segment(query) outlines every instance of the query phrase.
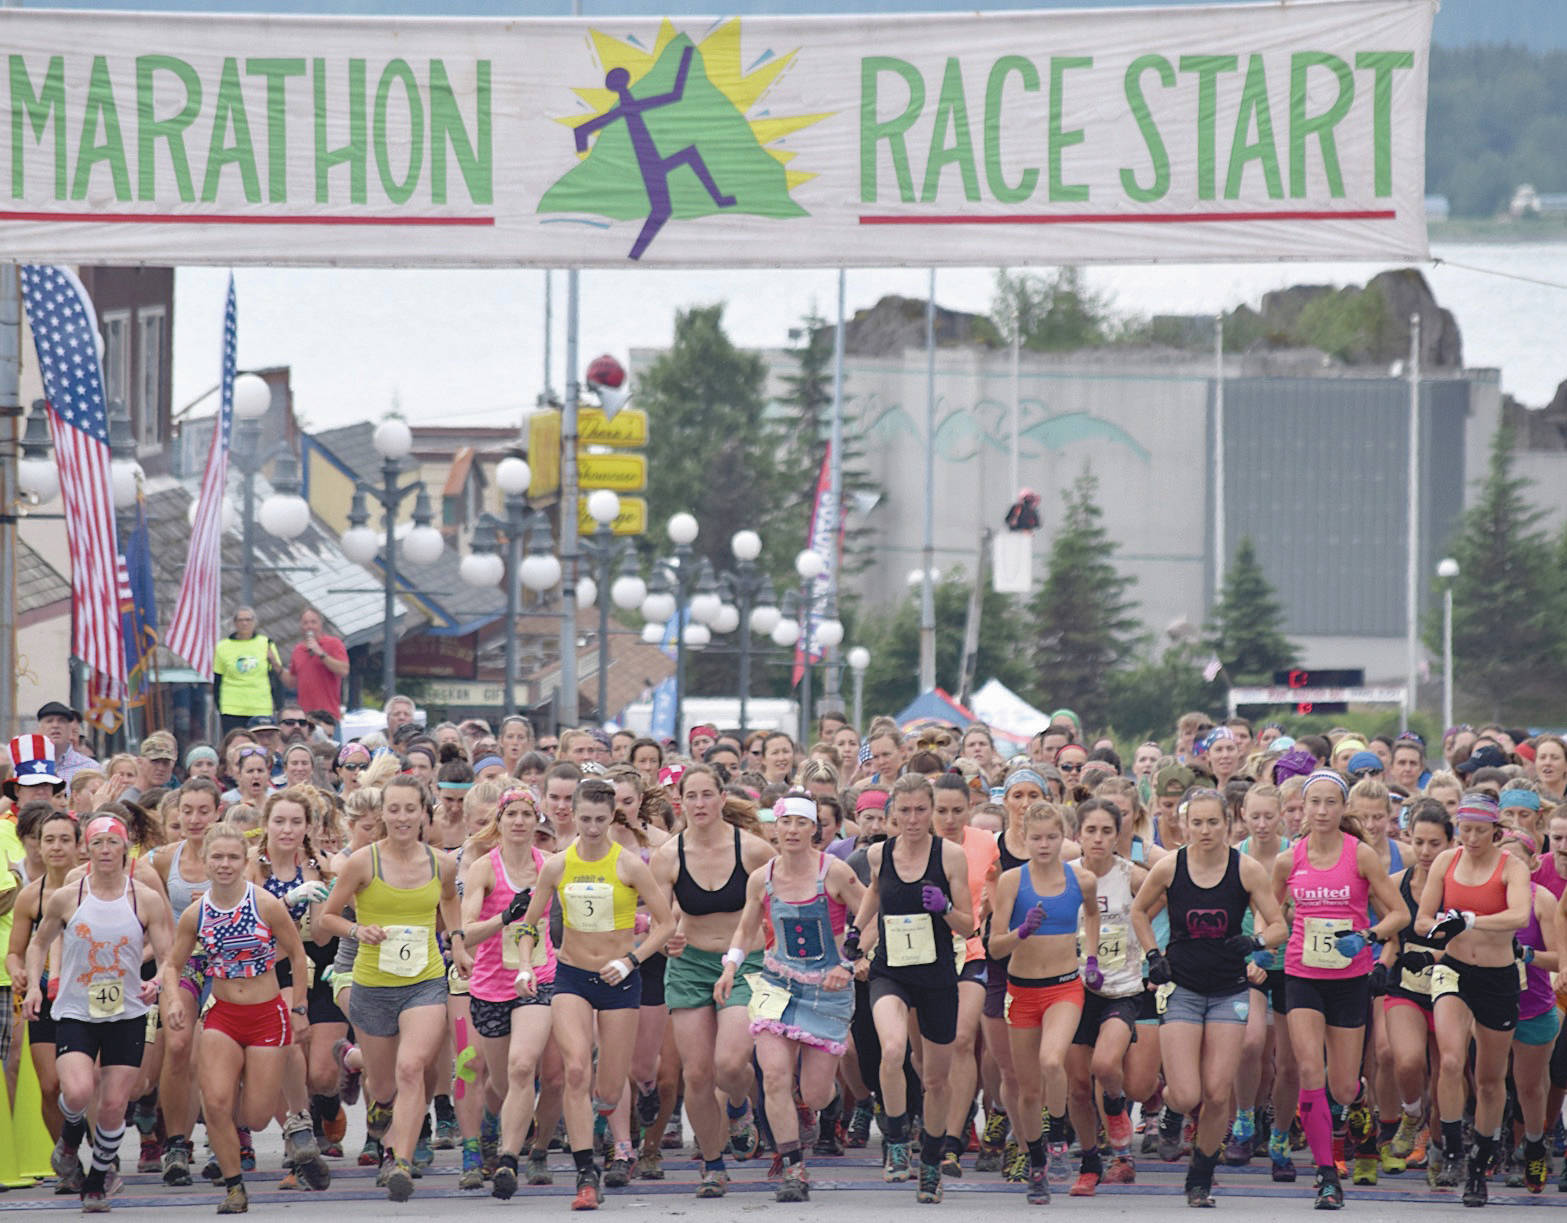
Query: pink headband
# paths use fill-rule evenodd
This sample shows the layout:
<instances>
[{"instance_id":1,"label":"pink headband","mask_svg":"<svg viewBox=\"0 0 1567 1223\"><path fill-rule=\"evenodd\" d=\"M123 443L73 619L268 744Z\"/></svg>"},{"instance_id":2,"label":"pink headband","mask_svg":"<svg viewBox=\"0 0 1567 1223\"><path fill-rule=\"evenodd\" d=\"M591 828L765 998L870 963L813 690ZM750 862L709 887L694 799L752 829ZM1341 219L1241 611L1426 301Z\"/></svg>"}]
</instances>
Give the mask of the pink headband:
<instances>
[{"instance_id":1,"label":"pink headband","mask_svg":"<svg viewBox=\"0 0 1567 1223\"><path fill-rule=\"evenodd\" d=\"M94 838L106 833L116 837L128 845L129 839L125 826L117 817L110 815L102 815L91 820L86 828L85 842L90 845Z\"/></svg>"}]
</instances>

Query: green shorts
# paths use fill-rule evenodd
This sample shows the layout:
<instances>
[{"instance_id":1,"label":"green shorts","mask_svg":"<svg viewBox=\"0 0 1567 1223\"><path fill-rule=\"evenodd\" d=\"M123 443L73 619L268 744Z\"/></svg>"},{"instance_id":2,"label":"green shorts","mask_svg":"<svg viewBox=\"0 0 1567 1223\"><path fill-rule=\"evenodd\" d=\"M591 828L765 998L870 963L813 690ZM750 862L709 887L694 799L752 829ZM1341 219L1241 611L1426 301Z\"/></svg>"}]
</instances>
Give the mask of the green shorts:
<instances>
[{"instance_id":1,"label":"green shorts","mask_svg":"<svg viewBox=\"0 0 1567 1223\"><path fill-rule=\"evenodd\" d=\"M680 956L669 956L665 979L665 1001L669 1010L698 1008L714 1006L713 990L724 968L724 953L703 951L688 946ZM761 952L752 952L736 971L727 1007L747 1006L752 996L746 974L762 972L763 965Z\"/></svg>"},{"instance_id":2,"label":"green shorts","mask_svg":"<svg viewBox=\"0 0 1567 1223\"><path fill-rule=\"evenodd\" d=\"M1539 1046L1554 1044L1561 1025L1561 1017L1554 1005L1541 1014L1527 1020L1520 1020L1513 1032L1513 1040L1524 1045Z\"/></svg>"}]
</instances>

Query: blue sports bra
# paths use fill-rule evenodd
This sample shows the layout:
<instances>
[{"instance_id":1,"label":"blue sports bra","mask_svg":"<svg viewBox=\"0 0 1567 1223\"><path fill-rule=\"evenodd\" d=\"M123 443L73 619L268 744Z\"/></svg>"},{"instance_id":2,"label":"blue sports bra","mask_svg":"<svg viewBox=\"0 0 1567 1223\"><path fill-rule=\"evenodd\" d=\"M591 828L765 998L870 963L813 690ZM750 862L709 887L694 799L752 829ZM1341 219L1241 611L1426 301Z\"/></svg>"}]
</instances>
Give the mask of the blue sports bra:
<instances>
[{"instance_id":1,"label":"blue sports bra","mask_svg":"<svg viewBox=\"0 0 1567 1223\"><path fill-rule=\"evenodd\" d=\"M1031 881L1029 866L1026 862L1020 869L1018 892L1013 905L1010 927L1015 930L1021 925L1029 910L1040 904L1044 909L1044 920L1035 934L1040 935L1075 935L1078 928L1078 919L1083 900L1081 888L1070 865L1063 863L1062 867L1065 878L1065 887L1061 893L1045 897L1036 892Z\"/></svg>"}]
</instances>

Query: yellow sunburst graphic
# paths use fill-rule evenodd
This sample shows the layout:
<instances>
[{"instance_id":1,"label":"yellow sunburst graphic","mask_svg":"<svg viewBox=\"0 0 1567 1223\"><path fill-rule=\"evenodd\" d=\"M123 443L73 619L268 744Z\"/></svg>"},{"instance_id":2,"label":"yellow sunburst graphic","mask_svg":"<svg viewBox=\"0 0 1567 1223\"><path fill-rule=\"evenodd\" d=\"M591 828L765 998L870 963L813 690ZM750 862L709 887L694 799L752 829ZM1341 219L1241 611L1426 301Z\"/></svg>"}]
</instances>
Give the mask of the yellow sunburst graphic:
<instances>
[{"instance_id":1,"label":"yellow sunburst graphic","mask_svg":"<svg viewBox=\"0 0 1567 1223\"><path fill-rule=\"evenodd\" d=\"M786 168L797 154L792 150L773 146L775 142L831 116L834 111L794 116L751 115L775 82L794 62L800 49L767 59L747 74L741 66L741 19L732 18L715 27L696 45L709 80L745 118L762 149L784 167L789 191L818 175ZM590 45L605 74L617 67L626 69L632 89L655 65L666 48L680 33L668 18L661 23L654 46L650 50L595 29L589 32ZM619 98L603 86L572 89L588 108L587 113L559 117L556 121L573 129L614 106Z\"/></svg>"}]
</instances>

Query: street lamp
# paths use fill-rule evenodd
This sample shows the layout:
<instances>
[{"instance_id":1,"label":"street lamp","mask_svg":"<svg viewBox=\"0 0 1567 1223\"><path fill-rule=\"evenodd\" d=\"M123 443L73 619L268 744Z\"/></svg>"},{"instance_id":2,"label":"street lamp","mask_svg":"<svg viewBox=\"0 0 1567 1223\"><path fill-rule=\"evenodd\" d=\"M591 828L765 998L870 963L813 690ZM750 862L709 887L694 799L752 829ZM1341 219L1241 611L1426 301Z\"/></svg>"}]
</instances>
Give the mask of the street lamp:
<instances>
[{"instance_id":1,"label":"street lamp","mask_svg":"<svg viewBox=\"0 0 1567 1223\"><path fill-rule=\"evenodd\" d=\"M298 464L286 444L281 443L268 453L261 453L261 422L271 410L272 392L268 383L255 373L243 373L234 379L232 399L237 422L229 459L242 477L242 498L240 510L242 526L241 604L248 606L254 602L256 500L254 482L267 460L274 460L273 491L258 507L261 526L270 534L287 541L299 537L309 524L309 506L299 494ZM229 515L225 501L225 530Z\"/></svg>"},{"instance_id":2,"label":"street lamp","mask_svg":"<svg viewBox=\"0 0 1567 1223\"><path fill-rule=\"evenodd\" d=\"M470 542L471 551L461 562L460 573L464 581L474 586L491 588L506 580L506 631L504 641L504 712L508 717L516 711L514 692L517 667L516 623L520 601L519 584L537 593L554 587L561 579L561 563L553 554L553 541L547 513L527 506L526 493L531 481L531 469L524 459L510 455L496 464L495 481L502 494L506 517L504 521L488 513L480 516ZM499 555L500 536L505 534L506 560ZM523 555L524 545L531 536L527 556Z\"/></svg>"},{"instance_id":3,"label":"street lamp","mask_svg":"<svg viewBox=\"0 0 1567 1223\"><path fill-rule=\"evenodd\" d=\"M51 457L51 436L48 421L47 401L40 399L33 401L21 441L21 456L17 465L18 490L35 504L43 504L53 499L60 491L58 468Z\"/></svg>"},{"instance_id":4,"label":"street lamp","mask_svg":"<svg viewBox=\"0 0 1567 1223\"><path fill-rule=\"evenodd\" d=\"M643 641L662 642L668 622L673 618L676 624L675 727L677 741L683 732L683 704L685 684L685 657L688 649L701 649L711 639L706 624L695 623L690 607L699 580L699 567L692 564L692 546L699 532L699 524L692 514L682 511L671 516L666 525L666 533L674 548L673 558L655 560L639 610L647 624L643 631ZM711 567L706 567L706 579L709 589L712 583Z\"/></svg>"},{"instance_id":5,"label":"street lamp","mask_svg":"<svg viewBox=\"0 0 1567 1223\"><path fill-rule=\"evenodd\" d=\"M1453 632L1453 586L1460 572L1460 566L1455 559L1448 557L1438 561L1437 576L1445 582L1444 593L1443 649L1443 728L1452 726L1454 717Z\"/></svg>"},{"instance_id":6,"label":"street lamp","mask_svg":"<svg viewBox=\"0 0 1567 1223\"><path fill-rule=\"evenodd\" d=\"M110 476L112 499L116 509L128 509L136 503L144 473L136 459L136 445L129 414L123 403L117 402L109 406L108 427L111 457Z\"/></svg>"},{"instance_id":7,"label":"street lamp","mask_svg":"<svg viewBox=\"0 0 1567 1223\"><path fill-rule=\"evenodd\" d=\"M612 527L621 510L620 497L611 490L597 489L586 498L587 512L597 525L593 534L579 540L579 550L593 566L593 577L584 577L579 585L579 603L586 607L596 602L599 615L597 704L598 718L601 723L608 718L609 610L611 602L624 611L639 607L647 596L647 586L635 572L631 539L614 536ZM593 599L587 598L582 587L593 586ZM611 574L618 564L620 571L611 583ZM607 589L608 599L602 596Z\"/></svg>"},{"instance_id":8,"label":"street lamp","mask_svg":"<svg viewBox=\"0 0 1567 1223\"><path fill-rule=\"evenodd\" d=\"M857 646L850 649L847 653L846 659L853 673L854 689L854 725L857 731L862 731L863 707L863 689L865 672L870 663L871 657L869 650L862 646Z\"/></svg>"},{"instance_id":9,"label":"street lamp","mask_svg":"<svg viewBox=\"0 0 1567 1223\"><path fill-rule=\"evenodd\" d=\"M739 659L739 722L743 734L748 727L748 709L752 633L770 634L780 620L770 577L755 564L762 550L762 540L754 530L743 529L732 534L730 548L736 560L736 570L724 572L720 577L720 590L723 600L713 624L714 631L726 633L738 628L740 632Z\"/></svg>"},{"instance_id":10,"label":"street lamp","mask_svg":"<svg viewBox=\"0 0 1567 1223\"><path fill-rule=\"evenodd\" d=\"M346 558L364 566L374 560L380 541L368 525L367 502L373 499L383 511L384 543L380 548L383 565L384 599L383 648L383 699L389 699L395 690L396 666L395 590L397 578L397 551L396 520L399 509L408 496L414 496L413 525L401 542L408 561L417 566L429 566L437 561L445 548L441 532L431 525L432 511L426 486L417 476L405 484L398 484L403 461L412 450L412 433L405 422L391 417L377 426L371 442L382 459L382 483L379 489L364 481L356 483L349 515L350 527L340 542Z\"/></svg>"},{"instance_id":11,"label":"street lamp","mask_svg":"<svg viewBox=\"0 0 1567 1223\"><path fill-rule=\"evenodd\" d=\"M815 581L826 569L827 560L816 552L807 548L796 555L795 570L801 581L799 600L800 628L795 641L803 641L802 652L803 659L799 729L801 745L808 745L812 700L812 650L817 645L834 646L842 641L843 631L830 602L821 621L816 621L816 596L813 588Z\"/></svg>"}]
</instances>

